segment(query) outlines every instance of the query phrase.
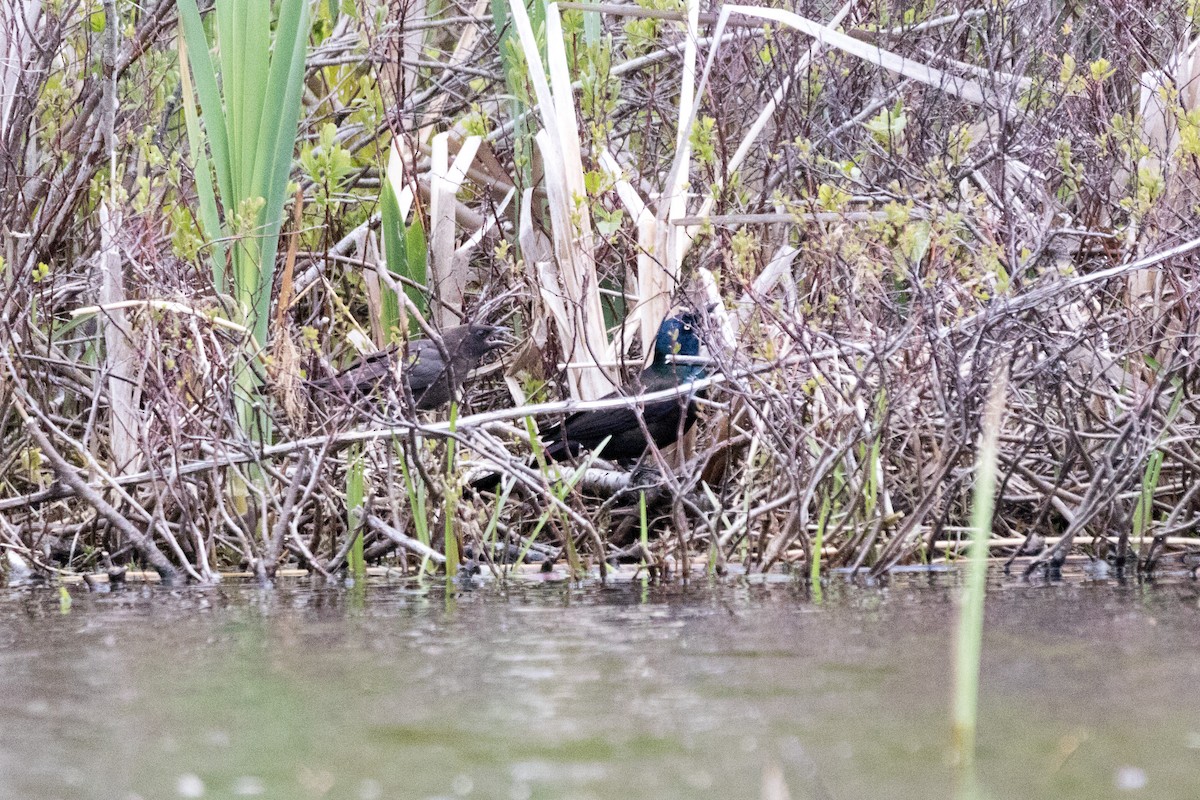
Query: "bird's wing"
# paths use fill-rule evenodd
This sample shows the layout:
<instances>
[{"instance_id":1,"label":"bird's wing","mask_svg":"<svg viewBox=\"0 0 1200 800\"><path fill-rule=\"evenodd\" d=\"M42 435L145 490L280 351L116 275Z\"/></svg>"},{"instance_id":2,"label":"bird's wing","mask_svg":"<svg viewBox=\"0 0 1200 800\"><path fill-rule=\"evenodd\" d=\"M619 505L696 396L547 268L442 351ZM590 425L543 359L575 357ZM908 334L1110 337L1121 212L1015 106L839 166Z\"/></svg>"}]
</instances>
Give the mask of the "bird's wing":
<instances>
[{"instance_id":1,"label":"bird's wing","mask_svg":"<svg viewBox=\"0 0 1200 800\"><path fill-rule=\"evenodd\" d=\"M443 374L445 363L439 350L433 342L425 339L409 342L407 358L401 369L410 389L414 395L418 395L431 386Z\"/></svg>"},{"instance_id":2,"label":"bird's wing","mask_svg":"<svg viewBox=\"0 0 1200 800\"><path fill-rule=\"evenodd\" d=\"M577 412L566 417L563 423L546 428L541 437L548 440L561 439L565 430L567 438L575 442L596 442L614 433L638 427L637 413L633 407L620 407L616 408Z\"/></svg>"},{"instance_id":3,"label":"bird's wing","mask_svg":"<svg viewBox=\"0 0 1200 800\"><path fill-rule=\"evenodd\" d=\"M566 417L563 422L543 429L542 438L549 440L560 438L564 429L573 441L599 440L606 436L620 433L631 428L638 428L638 408L634 406L623 406L610 409L576 412ZM627 388L621 391L609 393L600 399L604 400L649 393L675 388L688 382L671 367L664 368L652 366L642 371ZM673 412L677 406L687 401L685 395L678 398L668 398L650 403L641 407L642 418L648 420Z\"/></svg>"},{"instance_id":4,"label":"bird's wing","mask_svg":"<svg viewBox=\"0 0 1200 800\"><path fill-rule=\"evenodd\" d=\"M375 385L388 376L396 350L395 346L387 349L364 355L358 358L332 378L314 382L318 387L335 388L345 391L356 389L369 392Z\"/></svg>"}]
</instances>

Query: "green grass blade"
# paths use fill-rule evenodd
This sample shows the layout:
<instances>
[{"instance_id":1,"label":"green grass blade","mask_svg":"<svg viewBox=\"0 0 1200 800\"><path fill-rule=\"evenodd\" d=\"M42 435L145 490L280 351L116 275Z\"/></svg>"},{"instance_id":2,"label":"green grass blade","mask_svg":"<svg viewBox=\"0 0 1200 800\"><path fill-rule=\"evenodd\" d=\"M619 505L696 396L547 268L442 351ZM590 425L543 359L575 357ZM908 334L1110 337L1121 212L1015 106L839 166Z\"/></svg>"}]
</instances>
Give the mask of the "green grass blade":
<instances>
[{"instance_id":1,"label":"green grass blade","mask_svg":"<svg viewBox=\"0 0 1200 800\"><path fill-rule=\"evenodd\" d=\"M272 280L288 180L293 162L309 32L309 16L307 0L285 0L282 7L264 95L255 100L267 122L258 133L258 149L255 165L254 195L265 199L258 279L260 288L254 295L256 337L260 344L266 341L271 297L269 290Z\"/></svg>"},{"instance_id":2,"label":"green grass blade","mask_svg":"<svg viewBox=\"0 0 1200 800\"><path fill-rule=\"evenodd\" d=\"M593 47L600 43L602 32L602 23L600 11L582 11L584 26L584 41L589 47Z\"/></svg>"},{"instance_id":3,"label":"green grass blade","mask_svg":"<svg viewBox=\"0 0 1200 800\"><path fill-rule=\"evenodd\" d=\"M446 440L447 451L446 464L446 486L443 511L444 523L444 543L445 569L447 578L452 579L457 576L459 561L459 551L455 525L455 510L458 500L458 492L453 480L454 473L457 441L452 436ZM458 414L458 402L451 402L449 424L451 433L455 432Z\"/></svg>"},{"instance_id":4,"label":"green grass blade","mask_svg":"<svg viewBox=\"0 0 1200 800\"><path fill-rule=\"evenodd\" d=\"M245 25L240 21L237 0L216 0L214 7L216 18L216 39L222 92L224 103L221 117L228 131L230 184L230 193L222 198L227 206L245 195L247 178L243 175L242 142L241 136L242 126L241 86L244 72L241 54L246 50L246 44L242 35ZM237 209L226 207L226 214ZM209 110L205 108L206 119L210 117Z\"/></svg>"},{"instance_id":5,"label":"green grass blade","mask_svg":"<svg viewBox=\"0 0 1200 800\"><path fill-rule=\"evenodd\" d=\"M419 541L428 546L430 542L430 535L424 485L421 481L414 481L411 469L402 449L397 447L401 471L414 527ZM423 562L422 572L426 563Z\"/></svg>"},{"instance_id":6,"label":"green grass blade","mask_svg":"<svg viewBox=\"0 0 1200 800\"><path fill-rule=\"evenodd\" d=\"M1133 532L1135 536L1140 537L1146 534L1149 530L1153 521L1153 502L1160 476L1164 453L1160 450L1156 450L1149 457L1144 469L1139 497L1133 516Z\"/></svg>"},{"instance_id":7,"label":"green grass blade","mask_svg":"<svg viewBox=\"0 0 1200 800\"><path fill-rule=\"evenodd\" d=\"M407 212L404 202L404 162L397 144L394 140L388 149L389 155L386 178L380 197L385 262L390 274L408 279L403 289L409 300L422 315L428 315L428 304L425 290L427 255L424 230L419 212L414 212L412 222L407 225L405 219ZM398 325L401 317L399 299L390 289L383 289L385 326ZM410 332L416 332L418 328L414 319L409 325Z\"/></svg>"},{"instance_id":8,"label":"green grass blade","mask_svg":"<svg viewBox=\"0 0 1200 800\"><path fill-rule=\"evenodd\" d=\"M829 494L823 494L819 512L816 531L812 545L812 552L809 573L809 579L815 599L819 597L821 592L821 565L825 531L832 511L832 504Z\"/></svg>"},{"instance_id":9,"label":"green grass blade","mask_svg":"<svg viewBox=\"0 0 1200 800\"><path fill-rule=\"evenodd\" d=\"M976 463L976 474L972 505L972 536L967 562L967 572L961 602L956 652L955 690L953 708L953 745L966 787L973 784L981 645L988 562L988 540L991 534L995 497L999 434L1002 427L1007 378L1006 372L993 383L983 415L982 430Z\"/></svg>"},{"instance_id":10,"label":"green grass blade","mask_svg":"<svg viewBox=\"0 0 1200 800\"><path fill-rule=\"evenodd\" d=\"M233 195L228 136L224 111L218 86L216 70L210 54L208 42L195 0L176 0L197 94L203 113L207 138L223 201L227 202Z\"/></svg>"},{"instance_id":11,"label":"green grass blade","mask_svg":"<svg viewBox=\"0 0 1200 800\"><path fill-rule=\"evenodd\" d=\"M356 582L361 582L365 577L365 564L363 544L363 526L365 510L365 464L362 454L362 446L358 443L351 445L347 458L346 500L347 514L347 524L350 534L354 539L348 558L350 572Z\"/></svg>"},{"instance_id":12,"label":"green grass blade","mask_svg":"<svg viewBox=\"0 0 1200 800\"><path fill-rule=\"evenodd\" d=\"M205 153L206 139L196 111L192 85L192 71L189 66L186 38L181 36L179 44L181 89L189 147L189 153L193 166L199 205L201 227L212 246L211 260L214 285L219 293L228 293L228 280L226 272L226 260L227 250L223 240L227 235L220 222L215 191L213 186L210 162Z\"/></svg>"},{"instance_id":13,"label":"green grass blade","mask_svg":"<svg viewBox=\"0 0 1200 800\"><path fill-rule=\"evenodd\" d=\"M230 106L239 110L236 126L239 143L234 150L235 157L239 159L243 184L240 194L241 198L267 197L263 190L263 148L275 144L269 128L281 123L278 118L281 87L272 84L273 67L278 61L288 31L284 19L289 3L283 3L279 23L272 42L271 23L271 5L269 0L236 0L240 19L236 29L239 39L235 43L233 74L223 73L227 100Z\"/></svg>"},{"instance_id":14,"label":"green grass blade","mask_svg":"<svg viewBox=\"0 0 1200 800\"><path fill-rule=\"evenodd\" d=\"M380 195L382 241L385 261L388 271L394 276L407 276L407 255L404 219L400 213L399 204L390 183L385 182ZM396 293L386 286L381 286L381 319L385 335L389 341L394 341L401 329L400 304Z\"/></svg>"},{"instance_id":15,"label":"green grass blade","mask_svg":"<svg viewBox=\"0 0 1200 800\"><path fill-rule=\"evenodd\" d=\"M427 238L423 224L419 216L414 216L412 223L408 226L405 235L405 241L407 253L406 263L408 271L406 276L416 284L422 286L427 286L427 271L428 251ZM428 314L428 299L424 293L414 287L409 287L409 297L423 314Z\"/></svg>"},{"instance_id":16,"label":"green grass blade","mask_svg":"<svg viewBox=\"0 0 1200 800\"><path fill-rule=\"evenodd\" d=\"M648 550L648 525L646 495L644 491L639 491L639 514L640 536L640 542L644 550Z\"/></svg>"}]
</instances>

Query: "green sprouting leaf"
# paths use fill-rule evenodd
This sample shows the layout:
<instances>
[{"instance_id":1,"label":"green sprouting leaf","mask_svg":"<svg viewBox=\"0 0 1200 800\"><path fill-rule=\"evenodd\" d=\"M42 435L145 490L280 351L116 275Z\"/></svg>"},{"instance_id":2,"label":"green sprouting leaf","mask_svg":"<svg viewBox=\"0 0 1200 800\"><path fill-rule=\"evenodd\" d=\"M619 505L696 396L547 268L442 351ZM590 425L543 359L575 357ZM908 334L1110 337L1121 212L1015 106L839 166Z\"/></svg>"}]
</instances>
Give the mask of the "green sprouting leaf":
<instances>
[{"instance_id":1,"label":"green sprouting leaf","mask_svg":"<svg viewBox=\"0 0 1200 800\"><path fill-rule=\"evenodd\" d=\"M1114 74L1116 70L1107 59L1102 57L1092 61L1089 65L1089 71L1091 78L1094 82L1100 83L1105 81Z\"/></svg>"},{"instance_id":2,"label":"green sprouting leaf","mask_svg":"<svg viewBox=\"0 0 1200 800\"><path fill-rule=\"evenodd\" d=\"M1060 70L1059 81L1065 86L1069 84L1075 75L1077 67L1077 62L1073 55L1069 53L1065 53L1062 58L1062 65Z\"/></svg>"},{"instance_id":3,"label":"green sprouting leaf","mask_svg":"<svg viewBox=\"0 0 1200 800\"><path fill-rule=\"evenodd\" d=\"M603 191L605 183L605 177L603 173L595 170L590 170L584 173L584 182L586 193L590 196L594 197L598 195Z\"/></svg>"},{"instance_id":4,"label":"green sprouting leaf","mask_svg":"<svg viewBox=\"0 0 1200 800\"><path fill-rule=\"evenodd\" d=\"M597 228L601 234L607 237L613 235L620 229L623 219L624 213L623 209L617 209L610 211L598 206L595 210L595 219Z\"/></svg>"},{"instance_id":5,"label":"green sprouting leaf","mask_svg":"<svg viewBox=\"0 0 1200 800\"><path fill-rule=\"evenodd\" d=\"M901 240L905 255L909 263L916 264L923 260L929 249L931 241L931 227L929 222L925 220L915 220L905 226Z\"/></svg>"},{"instance_id":6,"label":"green sprouting leaf","mask_svg":"<svg viewBox=\"0 0 1200 800\"><path fill-rule=\"evenodd\" d=\"M822 210L832 212L841 211L850 201L852 196L847 192L831 184L823 183L818 188L818 205Z\"/></svg>"},{"instance_id":7,"label":"green sprouting leaf","mask_svg":"<svg viewBox=\"0 0 1200 800\"><path fill-rule=\"evenodd\" d=\"M882 110L874 117L865 123L868 131L881 146L891 149L902 137L907 124L907 118L904 108L903 102L898 100L892 108Z\"/></svg>"},{"instance_id":8,"label":"green sprouting leaf","mask_svg":"<svg viewBox=\"0 0 1200 800\"><path fill-rule=\"evenodd\" d=\"M696 162L700 164L715 164L715 145L716 141L715 130L715 118L705 115L697 119L692 128L689 138L689 142L693 151Z\"/></svg>"},{"instance_id":9,"label":"green sprouting leaf","mask_svg":"<svg viewBox=\"0 0 1200 800\"><path fill-rule=\"evenodd\" d=\"M353 155L337 140L338 128L332 123L326 123L320 130L317 144L305 147L300 158L301 165L317 189L314 199L318 208L326 206L333 195L338 192L354 168Z\"/></svg>"}]
</instances>

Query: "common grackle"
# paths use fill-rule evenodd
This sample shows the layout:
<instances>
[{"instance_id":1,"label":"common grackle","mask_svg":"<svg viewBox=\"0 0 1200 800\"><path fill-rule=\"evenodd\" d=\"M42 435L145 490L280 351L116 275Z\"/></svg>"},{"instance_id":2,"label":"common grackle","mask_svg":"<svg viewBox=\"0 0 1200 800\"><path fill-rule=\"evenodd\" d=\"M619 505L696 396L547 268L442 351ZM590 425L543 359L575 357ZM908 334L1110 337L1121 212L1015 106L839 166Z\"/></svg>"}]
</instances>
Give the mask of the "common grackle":
<instances>
[{"instance_id":1,"label":"common grackle","mask_svg":"<svg viewBox=\"0 0 1200 800\"><path fill-rule=\"evenodd\" d=\"M447 329L441 333L442 349L431 339L419 339L408 342L405 351L400 344L362 357L333 377L311 382L314 387L342 396L368 395L394 380L396 359L404 352L406 360L400 369L418 410L430 410L446 404L469 373L476 368L483 357L492 351L506 346L507 342L493 337L509 332L506 328L488 325L471 324Z\"/></svg>"},{"instance_id":2,"label":"common grackle","mask_svg":"<svg viewBox=\"0 0 1200 800\"><path fill-rule=\"evenodd\" d=\"M542 436L548 457L557 461L573 457L583 450L595 450L607 438L600 455L612 461L639 458L648 447L647 432L657 447L673 444L682 432L686 432L695 421L695 405L691 397L682 395L649 402L640 407L630 406L577 412L568 416L562 422L543 431ZM672 363L671 356L697 356L701 346L693 315L686 313L664 320L657 334L652 363L627 387L606 397L615 397L649 393L679 387L704 376L705 367L701 365Z\"/></svg>"}]
</instances>

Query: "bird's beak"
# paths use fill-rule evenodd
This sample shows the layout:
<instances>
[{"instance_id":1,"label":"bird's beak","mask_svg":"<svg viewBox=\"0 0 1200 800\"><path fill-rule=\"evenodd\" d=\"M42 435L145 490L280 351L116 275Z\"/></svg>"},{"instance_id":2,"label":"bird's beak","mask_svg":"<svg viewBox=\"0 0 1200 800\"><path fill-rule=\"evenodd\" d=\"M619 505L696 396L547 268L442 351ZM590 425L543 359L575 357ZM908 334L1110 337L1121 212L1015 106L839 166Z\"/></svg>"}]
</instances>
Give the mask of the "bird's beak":
<instances>
[{"instance_id":1,"label":"bird's beak","mask_svg":"<svg viewBox=\"0 0 1200 800\"><path fill-rule=\"evenodd\" d=\"M512 330L504 326L494 326L487 340L487 346L489 351L505 348L516 344L516 340L512 335Z\"/></svg>"}]
</instances>

